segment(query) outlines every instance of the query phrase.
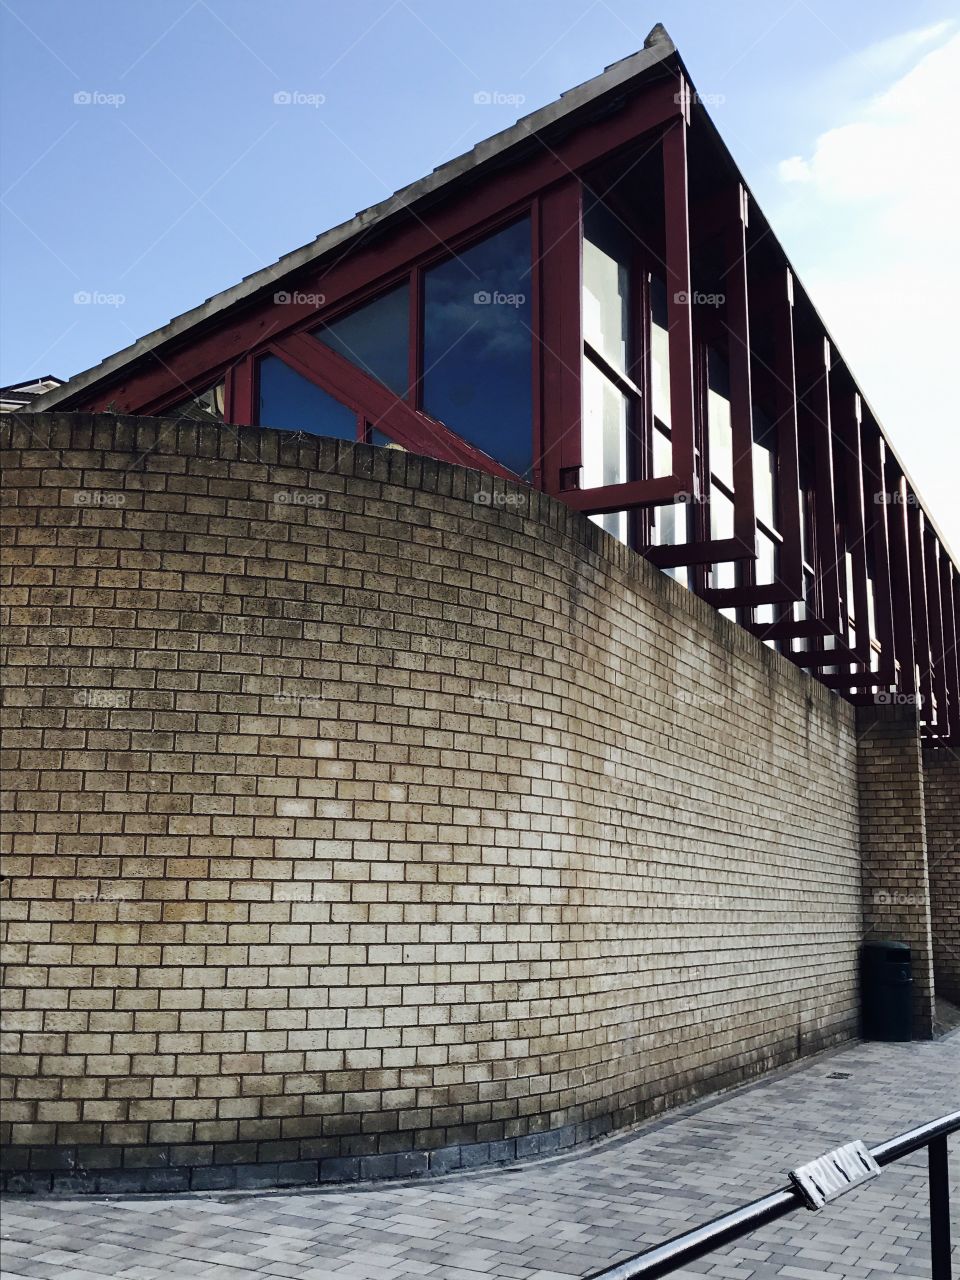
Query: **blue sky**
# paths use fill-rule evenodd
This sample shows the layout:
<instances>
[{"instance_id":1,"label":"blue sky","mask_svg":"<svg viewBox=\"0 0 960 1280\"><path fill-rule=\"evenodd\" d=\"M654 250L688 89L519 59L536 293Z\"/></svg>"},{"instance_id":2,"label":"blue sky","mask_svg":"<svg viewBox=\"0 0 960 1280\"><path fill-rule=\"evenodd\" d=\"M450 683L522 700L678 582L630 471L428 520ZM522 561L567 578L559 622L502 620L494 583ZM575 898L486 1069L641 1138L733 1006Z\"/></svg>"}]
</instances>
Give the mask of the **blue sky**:
<instances>
[{"instance_id":1,"label":"blue sky","mask_svg":"<svg viewBox=\"0 0 960 1280\"><path fill-rule=\"evenodd\" d=\"M945 0L832 4L819 0L711 5L692 0L653 4L622 0L487 0L481 5L435 0L97 0L2 0L3 196L2 383L48 372L72 375L363 208L636 49L654 22L665 23L723 135L867 393L955 547L960 544L960 519L950 477L960 464L955 399L947 390L957 281L952 252L956 178L948 170L956 111L946 103L957 77L958 24ZM509 99L498 106L474 103L482 89ZM96 305L74 303L80 291L103 297ZM273 96L286 91L302 100L277 106Z\"/></svg>"}]
</instances>

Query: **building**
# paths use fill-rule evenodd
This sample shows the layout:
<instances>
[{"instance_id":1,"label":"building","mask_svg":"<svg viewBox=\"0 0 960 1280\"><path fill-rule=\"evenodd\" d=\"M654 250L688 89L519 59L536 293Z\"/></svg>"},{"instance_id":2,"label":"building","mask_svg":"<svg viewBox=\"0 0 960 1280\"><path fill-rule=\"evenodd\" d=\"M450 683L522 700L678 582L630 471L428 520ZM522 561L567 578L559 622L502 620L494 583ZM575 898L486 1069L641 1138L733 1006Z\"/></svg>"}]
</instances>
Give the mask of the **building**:
<instances>
[{"instance_id":1,"label":"building","mask_svg":"<svg viewBox=\"0 0 960 1280\"><path fill-rule=\"evenodd\" d=\"M931 1034L935 994L959 993L957 564L715 130L668 35L657 26L642 50L424 178L50 392L4 426L13 521L10 665L18 795L11 813L10 1029L19 1039L8 1133L13 1187L247 1187L422 1172L551 1151L856 1034L858 948L865 935L901 937L914 948L917 1034Z\"/></svg>"},{"instance_id":2,"label":"building","mask_svg":"<svg viewBox=\"0 0 960 1280\"><path fill-rule=\"evenodd\" d=\"M0 388L0 414L30 408L33 401L42 395L63 385L63 380L51 375L24 382L10 385Z\"/></svg>"}]
</instances>

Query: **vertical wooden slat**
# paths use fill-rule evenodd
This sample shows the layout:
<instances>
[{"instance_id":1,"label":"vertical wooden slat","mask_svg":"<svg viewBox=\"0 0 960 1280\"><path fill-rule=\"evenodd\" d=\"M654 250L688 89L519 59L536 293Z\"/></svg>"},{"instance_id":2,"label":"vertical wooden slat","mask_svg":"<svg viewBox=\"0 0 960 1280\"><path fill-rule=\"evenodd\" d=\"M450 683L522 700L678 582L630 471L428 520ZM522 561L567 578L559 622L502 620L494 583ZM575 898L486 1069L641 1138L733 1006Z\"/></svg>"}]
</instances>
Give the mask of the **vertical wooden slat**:
<instances>
[{"instance_id":1,"label":"vertical wooden slat","mask_svg":"<svg viewBox=\"0 0 960 1280\"><path fill-rule=\"evenodd\" d=\"M672 450L674 476L679 487L695 496L699 493L694 442L693 349L687 156L687 137L689 125L689 107L685 106L682 115L665 129L662 145L664 196L666 278L669 340ZM689 86L681 79L680 97L688 104Z\"/></svg>"},{"instance_id":2,"label":"vertical wooden slat","mask_svg":"<svg viewBox=\"0 0 960 1280\"><path fill-rule=\"evenodd\" d=\"M835 440L838 447L838 466L844 477L845 509L839 518L846 537L846 545L838 550L851 556L853 576L853 601L849 602L854 617L857 642L854 651L868 664L871 656L866 551L866 530L864 504L861 434L862 430L862 407L859 394L845 387L839 405L835 399L832 408Z\"/></svg>"},{"instance_id":3,"label":"vertical wooden slat","mask_svg":"<svg viewBox=\"0 0 960 1280\"><path fill-rule=\"evenodd\" d=\"M545 192L540 203L542 361L543 487L554 495L562 492L562 476L577 477L582 463L581 418L581 371L583 346L581 311L582 273L582 184L573 177Z\"/></svg>"},{"instance_id":4,"label":"vertical wooden slat","mask_svg":"<svg viewBox=\"0 0 960 1280\"><path fill-rule=\"evenodd\" d=\"M801 509L800 499L796 380L793 321L793 274L787 269L779 275L779 285L773 299L775 406L776 410L778 466L777 479L780 531L784 539L780 555L780 578L797 600L803 596Z\"/></svg>"},{"instance_id":5,"label":"vertical wooden slat","mask_svg":"<svg viewBox=\"0 0 960 1280\"><path fill-rule=\"evenodd\" d=\"M942 586L944 602L945 643L947 647L948 690L950 698L950 719L949 742L955 748L960 747L960 646L960 578L949 556L942 555L941 560Z\"/></svg>"},{"instance_id":6,"label":"vertical wooden slat","mask_svg":"<svg viewBox=\"0 0 960 1280\"><path fill-rule=\"evenodd\" d=\"M747 194L741 183L736 189L736 209L729 200L727 210L729 230L726 237L731 265L726 276L726 303L734 494L734 536L749 547L756 546L756 518L754 502L752 396L746 241Z\"/></svg>"},{"instance_id":7,"label":"vertical wooden slat","mask_svg":"<svg viewBox=\"0 0 960 1280\"><path fill-rule=\"evenodd\" d=\"M910 567L910 594L914 641L914 653L919 673L919 693L922 698L922 718L928 725L933 714L933 703L934 691L931 675L930 642L927 599L924 539L923 535L924 517L915 494L904 485L909 545Z\"/></svg>"},{"instance_id":8,"label":"vertical wooden slat","mask_svg":"<svg viewBox=\"0 0 960 1280\"><path fill-rule=\"evenodd\" d=\"M875 423L868 421L864 425L861 437L864 491L866 511L867 537L872 551L876 637L880 644L880 673L894 675L895 644L891 580L889 522L897 514L891 511L885 481L885 452L883 438Z\"/></svg>"},{"instance_id":9,"label":"vertical wooden slat","mask_svg":"<svg viewBox=\"0 0 960 1280\"><path fill-rule=\"evenodd\" d=\"M890 541L891 589L890 606L894 622L894 636L895 654L898 667L898 692L907 697L916 697L920 692L916 675L917 659L912 616L912 588L909 525L907 515L905 480L895 462L890 457L886 462L885 496L889 499L888 512L888 525Z\"/></svg>"},{"instance_id":10,"label":"vertical wooden slat","mask_svg":"<svg viewBox=\"0 0 960 1280\"><path fill-rule=\"evenodd\" d=\"M931 655L931 681L937 701L936 733L938 737L949 732L949 703L946 664L945 630L943 620L943 606L941 590L940 563L941 547L933 529L925 521L924 528L924 561L926 580L927 612Z\"/></svg>"},{"instance_id":11,"label":"vertical wooden slat","mask_svg":"<svg viewBox=\"0 0 960 1280\"><path fill-rule=\"evenodd\" d=\"M224 413L225 421L234 425L255 425L259 417L255 400L255 380L254 357L249 355L229 369L225 377L225 394Z\"/></svg>"},{"instance_id":12,"label":"vertical wooden slat","mask_svg":"<svg viewBox=\"0 0 960 1280\"><path fill-rule=\"evenodd\" d=\"M814 462L814 520L816 529L817 561L816 569L819 585L819 611L823 622L838 636L845 634L840 603L838 542L836 524L833 447L830 407L830 348L827 339L813 341L803 346L800 352L800 398L799 402L800 432L812 442Z\"/></svg>"}]
</instances>

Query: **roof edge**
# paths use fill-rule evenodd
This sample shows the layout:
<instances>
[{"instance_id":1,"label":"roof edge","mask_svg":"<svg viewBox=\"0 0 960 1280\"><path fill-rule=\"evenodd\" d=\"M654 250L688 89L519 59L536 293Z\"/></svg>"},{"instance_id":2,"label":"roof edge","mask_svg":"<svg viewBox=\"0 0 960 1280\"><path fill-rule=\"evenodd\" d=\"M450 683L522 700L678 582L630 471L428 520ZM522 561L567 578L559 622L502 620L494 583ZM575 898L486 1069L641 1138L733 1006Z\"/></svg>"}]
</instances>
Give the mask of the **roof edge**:
<instances>
[{"instance_id":1,"label":"roof edge","mask_svg":"<svg viewBox=\"0 0 960 1280\"><path fill-rule=\"evenodd\" d=\"M239 283L212 296L90 368L71 377L64 384L33 401L38 412L61 407L66 400L108 378L200 324L253 298L259 291L276 284L286 276L305 267L381 222L433 197L460 177L493 161L526 142L540 130L574 116L580 110L648 73L651 69L677 53L676 46L663 25L658 22L648 34L641 49L606 67L600 74L561 94L559 98L527 115L426 175L319 235L316 239L243 278Z\"/></svg>"}]
</instances>

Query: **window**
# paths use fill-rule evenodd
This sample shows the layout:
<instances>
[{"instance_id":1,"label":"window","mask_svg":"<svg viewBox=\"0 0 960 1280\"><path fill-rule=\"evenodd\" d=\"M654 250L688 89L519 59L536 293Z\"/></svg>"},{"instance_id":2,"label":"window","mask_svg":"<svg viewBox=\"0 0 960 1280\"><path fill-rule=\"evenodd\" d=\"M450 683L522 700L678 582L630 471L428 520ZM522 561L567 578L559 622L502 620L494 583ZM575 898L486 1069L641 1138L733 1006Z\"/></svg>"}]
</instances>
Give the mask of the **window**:
<instances>
[{"instance_id":1,"label":"window","mask_svg":"<svg viewBox=\"0 0 960 1280\"><path fill-rule=\"evenodd\" d=\"M175 407L164 412L200 421L224 422L225 398L225 382L221 381L204 391L181 402Z\"/></svg>"},{"instance_id":2,"label":"window","mask_svg":"<svg viewBox=\"0 0 960 1280\"><path fill-rule=\"evenodd\" d=\"M753 429L753 446L752 450L755 512L757 531L757 559L753 569L755 585L763 586L774 585L779 579L782 536L779 530L779 515L777 490L778 458L776 432L770 419L760 406L754 404L752 413ZM756 616L757 622L772 622L776 612L771 604L758 609Z\"/></svg>"},{"instance_id":3,"label":"window","mask_svg":"<svg viewBox=\"0 0 960 1280\"><path fill-rule=\"evenodd\" d=\"M533 350L531 328L531 235L529 218L525 218L424 272L424 301L422 399L424 411L520 476L529 477L533 461L532 422Z\"/></svg>"},{"instance_id":4,"label":"window","mask_svg":"<svg viewBox=\"0 0 960 1280\"><path fill-rule=\"evenodd\" d=\"M582 376L583 394L582 425L583 486L588 489L623 483L633 478L630 438L634 405L640 394L629 376L632 358L630 324L631 301L630 272L631 249L628 234L606 207L597 201L584 212L582 316L584 343ZM590 516L596 523L624 543L628 540L628 523L626 511Z\"/></svg>"},{"instance_id":5,"label":"window","mask_svg":"<svg viewBox=\"0 0 960 1280\"><path fill-rule=\"evenodd\" d=\"M409 284L405 284L313 331L316 338L403 397L407 395L409 378Z\"/></svg>"},{"instance_id":6,"label":"window","mask_svg":"<svg viewBox=\"0 0 960 1280\"><path fill-rule=\"evenodd\" d=\"M259 424L271 427L351 440L357 438L356 414L315 383L299 374L276 356L266 355L259 362Z\"/></svg>"},{"instance_id":7,"label":"window","mask_svg":"<svg viewBox=\"0 0 960 1280\"><path fill-rule=\"evenodd\" d=\"M672 449L668 312L666 286L660 277L651 274L649 278L650 302L650 389L652 417L651 475L656 476L671 474L673 465ZM692 507L686 503L658 506L652 513L651 541L653 545L683 545L691 540ZM687 566L677 566L663 571L689 589L692 583L692 572Z\"/></svg>"},{"instance_id":8,"label":"window","mask_svg":"<svg viewBox=\"0 0 960 1280\"><path fill-rule=\"evenodd\" d=\"M706 350L706 431L709 466L709 537L713 540L726 540L735 537L735 499L733 479L733 444L728 364L725 358L711 345ZM715 588L739 585L736 565L731 563L717 563L710 570L709 586Z\"/></svg>"},{"instance_id":9,"label":"window","mask_svg":"<svg viewBox=\"0 0 960 1280\"><path fill-rule=\"evenodd\" d=\"M375 446L397 450L405 451L405 448L379 429L368 424L368 443Z\"/></svg>"}]
</instances>

